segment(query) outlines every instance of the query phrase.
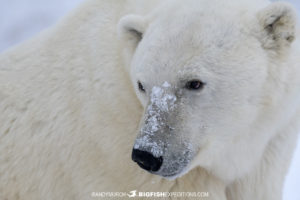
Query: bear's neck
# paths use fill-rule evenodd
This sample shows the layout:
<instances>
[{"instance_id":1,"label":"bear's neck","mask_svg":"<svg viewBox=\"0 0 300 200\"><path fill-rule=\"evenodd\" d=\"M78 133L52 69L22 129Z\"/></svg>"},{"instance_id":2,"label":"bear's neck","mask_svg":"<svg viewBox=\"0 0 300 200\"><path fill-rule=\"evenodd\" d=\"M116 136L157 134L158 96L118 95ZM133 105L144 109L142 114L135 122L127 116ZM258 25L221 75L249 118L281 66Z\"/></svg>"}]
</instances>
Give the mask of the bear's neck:
<instances>
[{"instance_id":1,"label":"bear's neck","mask_svg":"<svg viewBox=\"0 0 300 200\"><path fill-rule=\"evenodd\" d=\"M292 158L293 152L297 143L297 137L300 124L300 107L295 115L286 126L278 132L274 138L269 142L265 150L261 161L250 173L243 177L235 181L227 187L227 200L247 200L252 199L275 200L282 200L282 191L286 173L287 173Z\"/></svg>"},{"instance_id":2,"label":"bear's neck","mask_svg":"<svg viewBox=\"0 0 300 200\"><path fill-rule=\"evenodd\" d=\"M226 191L228 200L247 200L252 199L275 200L281 200L284 181L292 159L293 152L297 144L297 139L300 128L300 81L299 77L300 71L299 62L300 64L300 58L297 53L300 51L300 41L297 41L292 52L296 52L289 56L285 65L279 68L274 65L269 68L275 71L270 73L275 74L274 82L270 82L273 86L269 93L278 95L272 96L268 99L278 99L277 105L273 106L274 112L274 116L268 116L271 118L275 116L276 120L272 122L273 127L283 123L280 128L273 132L268 134L273 136L266 147L262 156L261 160L251 172L227 186L227 190ZM284 83L282 88L273 87L279 83ZM276 61L276 58L271 59Z\"/></svg>"}]
</instances>

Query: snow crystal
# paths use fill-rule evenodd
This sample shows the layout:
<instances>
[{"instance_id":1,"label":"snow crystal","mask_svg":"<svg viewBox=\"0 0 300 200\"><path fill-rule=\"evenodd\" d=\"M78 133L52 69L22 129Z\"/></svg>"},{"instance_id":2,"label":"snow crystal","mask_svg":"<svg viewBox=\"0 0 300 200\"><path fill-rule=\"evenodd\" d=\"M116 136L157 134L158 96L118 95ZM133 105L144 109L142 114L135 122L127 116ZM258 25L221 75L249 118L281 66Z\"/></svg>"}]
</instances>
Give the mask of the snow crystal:
<instances>
[{"instance_id":1,"label":"snow crystal","mask_svg":"<svg viewBox=\"0 0 300 200\"><path fill-rule=\"evenodd\" d=\"M169 111L169 108L173 109L176 101L177 99L175 95L172 95L165 92L161 87L155 87L157 86L153 87L151 95L151 101L152 105L154 105L160 111L165 111L165 112Z\"/></svg>"},{"instance_id":2,"label":"snow crystal","mask_svg":"<svg viewBox=\"0 0 300 200\"><path fill-rule=\"evenodd\" d=\"M167 81L163 83L165 84L161 85L166 88L171 87L171 86Z\"/></svg>"},{"instance_id":3,"label":"snow crystal","mask_svg":"<svg viewBox=\"0 0 300 200\"><path fill-rule=\"evenodd\" d=\"M149 124L151 124L151 131L152 133L158 131L158 125L159 127L157 116L153 115L155 116L151 116L148 121Z\"/></svg>"},{"instance_id":4,"label":"snow crystal","mask_svg":"<svg viewBox=\"0 0 300 200\"><path fill-rule=\"evenodd\" d=\"M147 134L142 137L137 139L135 144L134 147L135 149L139 149L141 147L150 147L150 152L156 157L160 157L163 153L164 142L163 142L159 140L158 143L154 141L150 138L148 134Z\"/></svg>"}]
</instances>

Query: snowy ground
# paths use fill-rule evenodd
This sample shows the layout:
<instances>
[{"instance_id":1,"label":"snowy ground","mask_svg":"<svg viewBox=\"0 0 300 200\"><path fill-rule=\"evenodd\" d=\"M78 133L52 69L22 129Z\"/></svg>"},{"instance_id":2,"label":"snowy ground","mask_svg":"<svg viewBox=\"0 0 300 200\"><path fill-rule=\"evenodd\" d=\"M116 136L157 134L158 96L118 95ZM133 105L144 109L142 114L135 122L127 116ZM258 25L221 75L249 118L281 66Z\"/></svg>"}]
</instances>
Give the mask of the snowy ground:
<instances>
[{"instance_id":1,"label":"snowy ground","mask_svg":"<svg viewBox=\"0 0 300 200\"><path fill-rule=\"evenodd\" d=\"M40 31L54 24L59 19L69 11L78 5L78 4L84 0L0 0L0 52L33 36ZM284 200L300 200L300 191L299 193L300 185L300 137L299 140L299 144L297 149L296 149L293 162L286 180L284 191ZM300 0L287 0L296 6L296 8L300 11Z\"/></svg>"}]
</instances>

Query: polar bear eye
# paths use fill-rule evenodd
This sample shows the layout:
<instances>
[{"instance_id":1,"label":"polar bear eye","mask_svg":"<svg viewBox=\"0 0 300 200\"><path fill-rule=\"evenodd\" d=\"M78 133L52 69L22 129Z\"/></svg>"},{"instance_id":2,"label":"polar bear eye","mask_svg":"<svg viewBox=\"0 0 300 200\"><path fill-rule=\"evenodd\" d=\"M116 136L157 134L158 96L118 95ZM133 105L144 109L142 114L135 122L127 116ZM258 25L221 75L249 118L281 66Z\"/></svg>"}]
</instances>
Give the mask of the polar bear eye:
<instances>
[{"instance_id":1,"label":"polar bear eye","mask_svg":"<svg viewBox=\"0 0 300 200\"><path fill-rule=\"evenodd\" d=\"M145 92L145 88L144 87L140 81L138 81L138 87L141 92Z\"/></svg>"},{"instance_id":2,"label":"polar bear eye","mask_svg":"<svg viewBox=\"0 0 300 200\"><path fill-rule=\"evenodd\" d=\"M201 82L203 81L196 80L192 80L192 81L187 82L185 87L190 90L199 90L203 88L205 84L206 83Z\"/></svg>"}]
</instances>

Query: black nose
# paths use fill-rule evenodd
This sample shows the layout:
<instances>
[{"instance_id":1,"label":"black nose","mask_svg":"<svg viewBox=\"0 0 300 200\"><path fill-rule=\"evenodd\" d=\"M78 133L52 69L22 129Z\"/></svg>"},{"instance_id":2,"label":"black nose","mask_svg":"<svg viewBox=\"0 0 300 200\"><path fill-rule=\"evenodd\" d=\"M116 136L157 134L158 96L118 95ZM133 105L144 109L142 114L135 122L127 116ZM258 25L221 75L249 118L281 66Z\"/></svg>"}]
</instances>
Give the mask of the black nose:
<instances>
[{"instance_id":1,"label":"black nose","mask_svg":"<svg viewBox=\"0 0 300 200\"><path fill-rule=\"evenodd\" d=\"M132 154L132 160L137 163L140 167L148 171L150 171L155 172L159 170L163 162L163 158L161 157L157 158L152 155L151 153L144 151L139 150L137 149L133 149Z\"/></svg>"}]
</instances>

